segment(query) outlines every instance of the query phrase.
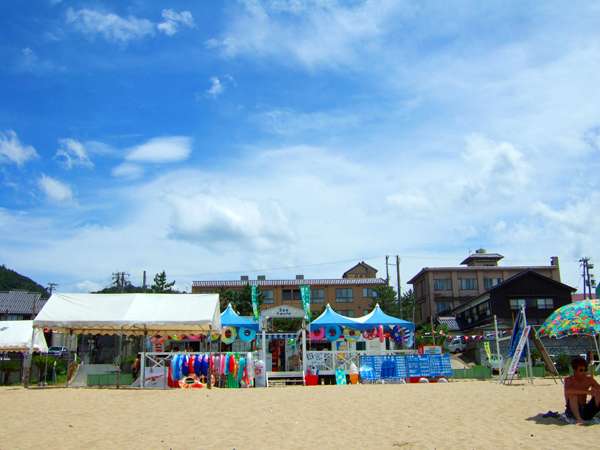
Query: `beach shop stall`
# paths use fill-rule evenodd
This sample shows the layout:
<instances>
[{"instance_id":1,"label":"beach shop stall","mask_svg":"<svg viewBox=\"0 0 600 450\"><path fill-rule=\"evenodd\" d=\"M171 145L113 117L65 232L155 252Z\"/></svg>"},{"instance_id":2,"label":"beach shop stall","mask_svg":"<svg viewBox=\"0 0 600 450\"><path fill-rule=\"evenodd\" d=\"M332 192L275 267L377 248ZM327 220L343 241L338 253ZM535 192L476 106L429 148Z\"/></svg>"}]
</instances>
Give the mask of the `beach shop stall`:
<instances>
[{"instance_id":1,"label":"beach shop stall","mask_svg":"<svg viewBox=\"0 0 600 450\"><path fill-rule=\"evenodd\" d=\"M71 365L67 385L71 382L74 386L101 385L129 385L133 383L132 376L125 377L122 373L122 360L121 350L124 337L139 337L141 359L139 370L142 375L138 385L144 387L147 373L157 373L156 367L166 369L167 359L147 352L146 344L151 336L186 335L209 335L214 332L220 333L221 327L218 294L139 294L53 294L33 321L33 328L38 329L49 329L57 333L79 336L116 336L118 343L114 364L90 364L82 363ZM211 353L210 339L207 339L206 353ZM151 361L147 368L146 361ZM34 348L30 348L30 355ZM210 376L207 381L210 385Z\"/></svg>"},{"instance_id":2,"label":"beach shop stall","mask_svg":"<svg viewBox=\"0 0 600 450\"><path fill-rule=\"evenodd\" d=\"M33 322L30 320L16 320L14 321L0 321L0 373L2 377L0 384L9 384L22 379L23 364L24 358L22 357L32 350L39 353L48 353L48 348L43 330L33 328Z\"/></svg>"},{"instance_id":3,"label":"beach shop stall","mask_svg":"<svg viewBox=\"0 0 600 450\"><path fill-rule=\"evenodd\" d=\"M352 318L341 315L327 305L325 311L316 319L310 323L309 346L307 353L306 367L308 384L318 382L318 376L324 377L335 376L336 383L345 383L347 374L352 382L357 382L359 371L362 382L374 382L384 380L404 381L424 378L428 380L436 380L444 376L449 376L450 361L447 355L420 355L413 349L415 328L413 323L388 315L377 305L370 313L358 318ZM312 350L313 344L327 341L331 346L331 350Z\"/></svg>"}]
</instances>

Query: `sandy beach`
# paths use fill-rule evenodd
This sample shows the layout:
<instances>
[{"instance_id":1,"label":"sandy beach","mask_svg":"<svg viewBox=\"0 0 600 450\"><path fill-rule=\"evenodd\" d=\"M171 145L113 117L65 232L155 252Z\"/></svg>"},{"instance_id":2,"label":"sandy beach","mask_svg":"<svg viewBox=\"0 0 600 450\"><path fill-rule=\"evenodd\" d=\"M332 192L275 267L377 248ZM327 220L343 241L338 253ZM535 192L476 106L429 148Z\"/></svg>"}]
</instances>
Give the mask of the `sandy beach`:
<instances>
[{"instance_id":1,"label":"sandy beach","mask_svg":"<svg viewBox=\"0 0 600 450\"><path fill-rule=\"evenodd\" d=\"M493 382L463 381L437 385L372 385L297 387L239 390L178 390L156 391L93 389L38 389L0 388L2 411L0 449L52 448L69 449L111 448L186 449L324 448L330 449L389 448L393 449L442 448L456 449L481 448L597 448L600 437L600 425L579 427L563 424L553 419L538 419L538 413L563 409L562 387L551 380L537 380L534 385L522 383L501 387Z\"/></svg>"}]
</instances>

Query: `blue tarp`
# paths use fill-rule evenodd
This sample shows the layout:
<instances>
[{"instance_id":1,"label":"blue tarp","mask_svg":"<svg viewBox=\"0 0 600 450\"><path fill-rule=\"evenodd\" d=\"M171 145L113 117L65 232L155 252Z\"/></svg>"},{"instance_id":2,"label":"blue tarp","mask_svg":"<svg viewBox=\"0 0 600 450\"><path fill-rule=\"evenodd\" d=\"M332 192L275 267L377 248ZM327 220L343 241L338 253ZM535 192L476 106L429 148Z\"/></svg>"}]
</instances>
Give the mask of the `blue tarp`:
<instances>
[{"instance_id":1,"label":"blue tarp","mask_svg":"<svg viewBox=\"0 0 600 450\"><path fill-rule=\"evenodd\" d=\"M221 313L221 326L238 327L243 327L258 331L259 329L259 324L253 318L245 316L241 316L236 313L233 309L232 304L229 304L226 309L226 310Z\"/></svg>"},{"instance_id":2,"label":"blue tarp","mask_svg":"<svg viewBox=\"0 0 600 450\"><path fill-rule=\"evenodd\" d=\"M316 319L309 324L309 330L315 330L322 327L333 326L349 327L351 328L358 329L360 324L355 320L342 315L334 311L328 303L324 312Z\"/></svg>"},{"instance_id":3,"label":"blue tarp","mask_svg":"<svg viewBox=\"0 0 600 450\"><path fill-rule=\"evenodd\" d=\"M359 329L371 329L380 325L392 327L397 326L414 332L415 328L415 324L409 321L403 320L389 315L383 312L378 303L371 312L364 316L354 319L359 325Z\"/></svg>"}]
</instances>

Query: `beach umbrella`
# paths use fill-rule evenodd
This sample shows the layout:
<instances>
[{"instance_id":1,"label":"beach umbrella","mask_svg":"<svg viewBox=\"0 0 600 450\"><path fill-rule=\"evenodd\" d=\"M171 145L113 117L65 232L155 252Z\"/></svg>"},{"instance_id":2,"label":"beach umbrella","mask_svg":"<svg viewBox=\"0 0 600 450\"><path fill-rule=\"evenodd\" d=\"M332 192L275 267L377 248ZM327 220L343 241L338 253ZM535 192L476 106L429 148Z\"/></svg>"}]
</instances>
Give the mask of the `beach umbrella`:
<instances>
[{"instance_id":1,"label":"beach umbrella","mask_svg":"<svg viewBox=\"0 0 600 450\"><path fill-rule=\"evenodd\" d=\"M597 352L600 356L600 350L595 337L600 335L600 301L594 300L584 300L565 305L553 312L544 323L538 331L538 336L554 337L558 339L569 336L588 336L592 337Z\"/></svg>"},{"instance_id":2,"label":"beach umbrella","mask_svg":"<svg viewBox=\"0 0 600 450\"><path fill-rule=\"evenodd\" d=\"M568 304L556 310L551 314L538 331L538 335L547 337L560 338L568 336L577 336L581 335L594 336L600 335L600 301L592 300L585 300Z\"/></svg>"}]
</instances>

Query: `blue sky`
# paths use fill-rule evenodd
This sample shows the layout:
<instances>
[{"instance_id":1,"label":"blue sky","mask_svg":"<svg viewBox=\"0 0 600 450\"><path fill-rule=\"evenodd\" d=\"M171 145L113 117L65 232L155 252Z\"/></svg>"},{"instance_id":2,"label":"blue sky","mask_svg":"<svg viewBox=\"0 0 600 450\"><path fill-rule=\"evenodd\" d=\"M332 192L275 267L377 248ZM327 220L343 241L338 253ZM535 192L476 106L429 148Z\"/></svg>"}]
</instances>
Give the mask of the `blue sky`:
<instances>
[{"instance_id":1,"label":"blue sky","mask_svg":"<svg viewBox=\"0 0 600 450\"><path fill-rule=\"evenodd\" d=\"M106 285L113 271L128 271L134 283L140 283L141 273L164 271L185 290L193 280L263 274L273 279L303 273L312 277L337 276L361 258L384 271L384 255L400 254L403 281L425 266L456 265L469 251L482 247L505 254L505 264L542 265L558 254L564 281L581 289L577 260L582 256L599 257L600 92L597 88L600 74L600 8L591 2L566 6L558 2L438 2L294 0L207 2L114 2L41 0L29 2L1 2L0 81L0 261L42 283L58 282L62 291L85 291Z\"/></svg>"}]
</instances>

